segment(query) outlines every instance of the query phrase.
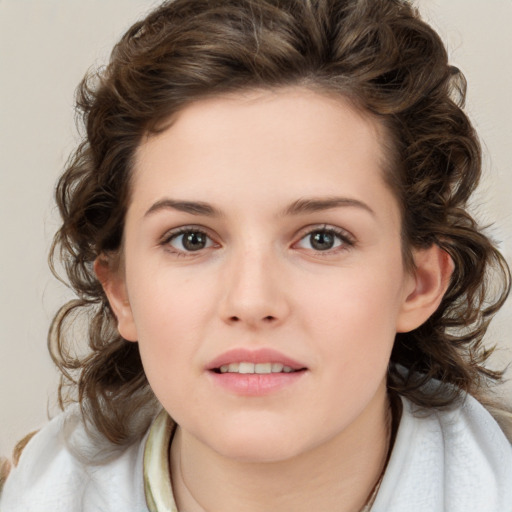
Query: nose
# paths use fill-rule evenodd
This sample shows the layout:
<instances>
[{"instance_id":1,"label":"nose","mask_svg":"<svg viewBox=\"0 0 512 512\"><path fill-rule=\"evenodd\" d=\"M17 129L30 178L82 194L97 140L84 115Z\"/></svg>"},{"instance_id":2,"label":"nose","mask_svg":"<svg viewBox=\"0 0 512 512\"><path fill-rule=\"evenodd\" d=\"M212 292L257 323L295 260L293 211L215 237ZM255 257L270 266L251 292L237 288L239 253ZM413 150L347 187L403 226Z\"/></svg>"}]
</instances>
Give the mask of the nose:
<instances>
[{"instance_id":1,"label":"nose","mask_svg":"<svg viewBox=\"0 0 512 512\"><path fill-rule=\"evenodd\" d=\"M233 255L226 267L222 284L223 292L220 304L220 313L223 321L229 324L238 324L253 329L279 325L285 321L291 311L287 293L287 288L282 266L279 262L277 256L259 250L246 248L239 254Z\"/></svg>"}]
</instances>

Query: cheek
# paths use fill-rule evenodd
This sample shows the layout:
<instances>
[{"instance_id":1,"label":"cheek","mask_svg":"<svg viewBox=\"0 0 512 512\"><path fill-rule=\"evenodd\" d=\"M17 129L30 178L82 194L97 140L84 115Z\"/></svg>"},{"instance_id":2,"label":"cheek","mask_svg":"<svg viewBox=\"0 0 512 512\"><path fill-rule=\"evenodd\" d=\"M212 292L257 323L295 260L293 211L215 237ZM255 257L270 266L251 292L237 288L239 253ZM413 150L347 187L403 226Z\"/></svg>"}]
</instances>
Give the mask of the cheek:
<instances>
[{"instance_id":1,"label":"cheek","mask_svg":"<svg viewBox=\"0 0 512 512\"><path fill-rule=\"evenodd\" d=\"M211 302L214 291L211 283L189 270L184 271L160 263L151 268L148 264L143 271L137 269L131 273L132 279L128 281L128 290L135 322L141 338L164 335L171 331L185 329L185 333L199 326L193 319L203 314L207 315L210 309L207 304Z\"/></svg>"},{"instance_id":2,"label":"cheek","mask_svg":"<svg viewBox=\"0 0 512 512\"><path fill-rule=\"evenodd\" d=\"M312 282L302 289L301 294L307 303L303 309L304 329L308 330L311 339L316 340L318 347L323 347L323 358L332 357L334 362L338 361L344 371L371 370L372 365L386 366L393 344L396 332L396 321L401 307L403 272L399 270L388 269L386 265L373 266L369 264L357 268L345 269L334 278L328 280Z\"/></svg>"},{"instance_id":3,"label":"cheek","mask_svg":"<svg viewBox=\"0 0 512 512\"><path fill-rule=\"evenodd\" d=\"M203 280L180 278L173 273L160 271L153 274L149 273L131 281L130 293L134 299L131 303L134 320L137 329L139 346L145 371L151 384L165 381L166 385L173 382L172 376L188 367L189 371L195 354L206 334L208 322L212 315L212 297L214 293Z\"/></svg>"}]
</instances>

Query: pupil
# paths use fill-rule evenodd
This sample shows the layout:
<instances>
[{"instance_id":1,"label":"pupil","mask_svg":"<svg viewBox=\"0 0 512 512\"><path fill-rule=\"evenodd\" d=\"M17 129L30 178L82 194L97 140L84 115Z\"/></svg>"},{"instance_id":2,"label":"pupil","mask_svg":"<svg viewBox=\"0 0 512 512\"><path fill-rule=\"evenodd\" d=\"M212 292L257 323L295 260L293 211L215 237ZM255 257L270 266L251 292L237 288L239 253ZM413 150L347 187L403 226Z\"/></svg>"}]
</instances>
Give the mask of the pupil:
<instances>
[{"instance_id":1,"label":"pupil","mask_svg":"<svg viewBox=\"0 0 512 512\"><path fill-rule=\"evenodd\" d=\"M192 251L199 250L205 247L206 242L206 238L203 233L195 232L188 232L183 237L183 246L188 250Z\"/></svg>"},{"instance_id":2,"label":"pupil","mask_svg":"<svg viewBox=\"0 0 512 512\"><path fill-rule=\"evenodd\" d=\"M325 232L316 232L311 235L311 239L310 239L312 247L317 250L327 250L332 248L334 244L334 237L331 233Z\"/></svg>"}]
</instances>

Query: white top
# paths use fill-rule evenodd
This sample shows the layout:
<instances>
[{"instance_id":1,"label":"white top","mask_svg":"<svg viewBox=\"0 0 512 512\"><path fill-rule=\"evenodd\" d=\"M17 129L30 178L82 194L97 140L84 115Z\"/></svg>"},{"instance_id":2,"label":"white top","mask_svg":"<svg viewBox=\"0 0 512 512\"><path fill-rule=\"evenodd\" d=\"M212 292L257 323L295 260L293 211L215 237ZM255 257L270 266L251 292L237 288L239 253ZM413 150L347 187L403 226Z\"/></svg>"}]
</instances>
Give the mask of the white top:
<instances>
[{"instance_id":1,"label":"white top","mask_svg":"<svg viewBox=\"0 0 512 512\"><path fill-rule=\"evenodd\" d=\"M8 478L0 498L0 512L178 512L172 493L169 475L168 452L173 427L166 414L160 414L140 442L121 449L114 447L98 437L94 439L85 433L77 408L72 408L53 420L29 441L17 466ZM473 398L467 397L463 405L440 411L425 411L402 399L404 408L393 450L375 502L371 512L512 512L512 447L490 414Z\"/></svg>"}]
</instances>

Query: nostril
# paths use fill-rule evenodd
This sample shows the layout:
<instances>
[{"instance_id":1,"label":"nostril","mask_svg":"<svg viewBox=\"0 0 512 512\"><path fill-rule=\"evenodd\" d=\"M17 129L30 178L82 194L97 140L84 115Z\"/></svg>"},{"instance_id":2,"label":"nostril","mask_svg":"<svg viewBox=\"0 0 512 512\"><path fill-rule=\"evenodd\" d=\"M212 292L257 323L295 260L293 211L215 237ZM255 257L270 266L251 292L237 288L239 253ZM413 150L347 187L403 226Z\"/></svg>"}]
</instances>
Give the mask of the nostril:
<instances>
[{"instance_id":1,"label":"nostril","mask_svg":"<svg viewBox=\"0 0 512 512\"><path fill-rule=\"evenodd\" d=\"M246 321L243 316L241 317L235 315L228 317L228 322L233 323L245 322ZM262 317L260 321L263 323L272 323L276 321L277 319L276 317L271 315L266 315L268 316ZM251 324L254 323L251 319L247 319L247 323Z\"/></svg>"}]
</instances>

